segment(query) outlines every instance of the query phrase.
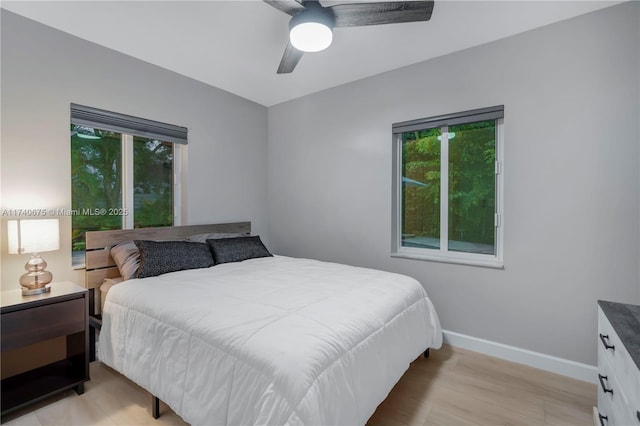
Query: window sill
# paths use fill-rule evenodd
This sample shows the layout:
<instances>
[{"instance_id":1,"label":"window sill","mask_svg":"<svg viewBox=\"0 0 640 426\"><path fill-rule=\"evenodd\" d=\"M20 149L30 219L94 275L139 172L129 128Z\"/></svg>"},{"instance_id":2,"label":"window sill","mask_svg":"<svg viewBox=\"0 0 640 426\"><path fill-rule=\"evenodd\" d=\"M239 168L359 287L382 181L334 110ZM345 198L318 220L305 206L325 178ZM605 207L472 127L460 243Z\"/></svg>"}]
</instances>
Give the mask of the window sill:
<instances>
[{"instance_id":1,"label":"window sill","mask_svg":"<svg viewBox=\"0 0 640 426\"><path fill-rule=\"evenodd\" d=\"M410 252L392 252L390 257L436 262L481 267L504 270L504 265L502 260L494 259L473 259L450 256L431 254L422 254Z\"/></svg>"},{"instance_id":2,"label":"window sill","mask_svg":"<svg viewBox=\"0 0 640 426\"><path fill-rule=\"evenodd\" d=\"M72 270L83 270L85 269L85 265L83 262L82 264L74 265L72 265Z\"/></svg>"}]
</instances>

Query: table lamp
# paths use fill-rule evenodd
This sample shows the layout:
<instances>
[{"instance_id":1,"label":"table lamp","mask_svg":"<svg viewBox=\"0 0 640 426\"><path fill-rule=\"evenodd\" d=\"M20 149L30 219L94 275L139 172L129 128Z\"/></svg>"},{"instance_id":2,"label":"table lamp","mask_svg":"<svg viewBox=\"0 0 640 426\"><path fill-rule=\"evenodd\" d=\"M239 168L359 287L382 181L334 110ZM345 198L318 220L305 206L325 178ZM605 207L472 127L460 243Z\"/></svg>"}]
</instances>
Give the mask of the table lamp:
<instances>
[{"instance_id":1,"label":"table lamp","mask_svg":"<svg viewBox=\"0 0 640 426\"><path fill-rule=\"evenodd\" d=\"M46 285L51 282L53 277L50 271L45 271L47 264L38 253L59 249L59 219L21 219L19 220L8 220L8 254L20 254L31 253L31 257L24 266L27 272L21 276L19 282L22 287L22 295L30 295L48 292L51 287Z\"/></svg>"}]
</instances>

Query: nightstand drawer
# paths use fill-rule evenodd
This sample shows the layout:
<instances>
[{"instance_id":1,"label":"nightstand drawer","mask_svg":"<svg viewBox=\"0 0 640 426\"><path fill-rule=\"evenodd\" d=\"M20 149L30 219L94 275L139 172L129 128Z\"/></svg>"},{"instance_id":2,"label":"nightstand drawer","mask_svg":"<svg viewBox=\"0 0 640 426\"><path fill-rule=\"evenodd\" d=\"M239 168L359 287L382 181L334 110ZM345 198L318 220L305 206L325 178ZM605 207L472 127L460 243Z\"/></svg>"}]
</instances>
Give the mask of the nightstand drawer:
<instances>
[{"instance_id":1,"label":"nightstand drawer","mask_svg":"<svg viewBox=\"0 0 640 426\"><path fill-rule=\"evenodd\" d=\"M58 337L85 331L86 314L85 309L85 297L56 303L48 305L2 314L2 337L1 346L3 351L19 348L34 343Z\"/></svg>"}]
</instances>

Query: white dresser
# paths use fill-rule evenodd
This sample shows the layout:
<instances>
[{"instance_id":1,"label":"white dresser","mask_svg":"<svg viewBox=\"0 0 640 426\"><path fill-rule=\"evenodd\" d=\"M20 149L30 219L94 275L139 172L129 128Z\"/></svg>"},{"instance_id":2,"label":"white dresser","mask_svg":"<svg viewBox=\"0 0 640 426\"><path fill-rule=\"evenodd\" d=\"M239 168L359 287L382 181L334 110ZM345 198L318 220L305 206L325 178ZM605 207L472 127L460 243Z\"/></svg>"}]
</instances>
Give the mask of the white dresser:
<instances>
[{"instance_id":1,"label":"white dresser","mask_svg":"<svg viewBox=\"0 0 640 426\"><path fill-rule=\"evenodd\" d=\"M594 413L594 420L598 426L640 426L640 306L602 301L598 301L598 406Z\"/></svg>"}]
</instances>

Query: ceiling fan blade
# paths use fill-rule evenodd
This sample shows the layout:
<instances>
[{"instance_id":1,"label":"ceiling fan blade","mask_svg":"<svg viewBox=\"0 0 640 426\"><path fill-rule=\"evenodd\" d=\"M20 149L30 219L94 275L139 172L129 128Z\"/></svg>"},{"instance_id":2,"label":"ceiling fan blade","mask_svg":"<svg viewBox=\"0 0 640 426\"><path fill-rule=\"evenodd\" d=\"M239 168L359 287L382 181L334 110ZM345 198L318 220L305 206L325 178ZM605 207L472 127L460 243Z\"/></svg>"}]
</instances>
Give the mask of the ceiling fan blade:
<instances>
[{"instance_id":1,"label":"ceiling fan blade","mask_svg":"<svg viewBox=\"0 0 640 426\"><path fill-rule=\"evenodd\" d=\"M292 16L294 16L306 9L302 4L302 0L299 1L295 0L262 0L266 3L279 10Z\"/></svg>"},{"instance_id":2,"label":"ceiling fan blade","mask_svg":"<svg viewBox=\"0 0 640 426\"><path fill-rule=\"evenodd\" d=\"M340 4L329 7L333 12L335 17L335 22L334 27L348 27L373 25L424 21L428 21L431 17L434 5L434 0L429 1L406 1L370 3L362 3Z\"/></svg>"},{"instance_id":3,"label":"ceiling fan blade","mask_svg":"<svg viewBox=\"0 0 640 426\"><path fill-rule=\"evenodd\" d=\"M276 74L284 74L291 73L295 68L303 55L303 52L297 49L289 42L288 42L284 52Z\"/></svg>"}]
</instances>

